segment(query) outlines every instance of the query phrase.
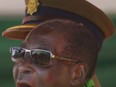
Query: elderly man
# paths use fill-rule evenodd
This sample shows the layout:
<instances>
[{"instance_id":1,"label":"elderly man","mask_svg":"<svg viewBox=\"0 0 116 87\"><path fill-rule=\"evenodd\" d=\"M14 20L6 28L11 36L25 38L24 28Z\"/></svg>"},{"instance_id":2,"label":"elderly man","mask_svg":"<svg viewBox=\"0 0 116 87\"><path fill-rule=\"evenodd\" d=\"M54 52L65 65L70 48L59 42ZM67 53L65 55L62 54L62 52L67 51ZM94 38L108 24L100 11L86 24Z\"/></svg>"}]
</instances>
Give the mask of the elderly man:
<instances>
[{"instance_id":1,"label":"elderly man","mask_svg":"<svg viewBox=\"0 0 116 87\"><path fill-rule=\"evenodd\" d=\"M15 63L13 71L13 74L16 84L17 87L85 87L83 86L87 87L89 86L86 86L87 81L90 79L94 71L97 59L98 54L100 49L100 46L98 42L90 31L90 30L85 27L82 23L78 23L68 20L60 20L56 19L54 20L48 21L37 26L26 38L21 46L22 47L12 47L11 50L11 57L13 62Z\"/></svg>"},{"instance_id":2,"label":"elderly man","mask_svg":"<svg viewBox=\"0 0 116 87\"><path fill-rule=\"evenodd\" d=\"M99 9L98 8L87 1L85 0L73 0L69 1L65 0L39 0L25 0L26 2L26 13L25 17L22 22L24 24L20 26L16 26L6 30L7 31L3 32L3 36L4 36L11 39L19 39L24 40L28 33L36 27L36 26L42 22L47 20L59 18L60 19L66 19L74 21L78 23L82 23L86 28L90 30L91 34L92 32L94 36L98 43L100 48L101 48L103 40L104 39L112 35L114 28L111 22L105 14Z\"/></svg>"}]
</instances>

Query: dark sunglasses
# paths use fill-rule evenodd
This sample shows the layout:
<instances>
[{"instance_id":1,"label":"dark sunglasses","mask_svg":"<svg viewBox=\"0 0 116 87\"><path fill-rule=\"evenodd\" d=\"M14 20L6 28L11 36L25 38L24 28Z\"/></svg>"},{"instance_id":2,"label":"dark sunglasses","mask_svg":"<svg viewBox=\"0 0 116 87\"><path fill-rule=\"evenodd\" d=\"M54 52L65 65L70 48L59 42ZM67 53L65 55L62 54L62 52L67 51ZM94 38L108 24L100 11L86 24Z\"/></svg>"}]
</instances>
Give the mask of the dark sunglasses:
<instances>
[{"instance_id":1,"label":"dark sunglasses","mask_svg":"<svg viewBox=\"0 0 116 87\"><path fill-rule=\"evenodd\" d=\"M21 61L23 61L21 60L26 58L25 55L26 57L26 53L30 53L31 59L34 63L41 65L46 65L50 64L52 58L53 59L59 59L68 61L72 61L77 62L76 60L68 59L69 58L60 57L55 55L51 52L47 50L39 49L35 49L29 50L24 48L18 47L11 47L10 50L12 61L16 63Z\"/></svg>"}]
</instances>

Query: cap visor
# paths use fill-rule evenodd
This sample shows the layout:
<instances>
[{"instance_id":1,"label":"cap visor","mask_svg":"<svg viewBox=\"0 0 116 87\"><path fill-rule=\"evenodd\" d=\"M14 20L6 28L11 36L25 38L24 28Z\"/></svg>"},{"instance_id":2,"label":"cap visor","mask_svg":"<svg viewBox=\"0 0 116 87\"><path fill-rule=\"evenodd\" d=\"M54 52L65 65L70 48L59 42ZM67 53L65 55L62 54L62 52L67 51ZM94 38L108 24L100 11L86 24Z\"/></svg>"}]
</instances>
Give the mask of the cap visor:
<instances>
[{"instance_id":1,"label":"cap visor","mask_svg":"<svg viewBox=\"0 0 116 87\"><path fill-rule=\"evenodd\" d=\"M3 36L10 39L17 40L24 40L28 33L34 28L35 28L36 25L18 25L20 26L16 26L9 28L2 33L2 37Z\"/></svg>"}]
</instances>

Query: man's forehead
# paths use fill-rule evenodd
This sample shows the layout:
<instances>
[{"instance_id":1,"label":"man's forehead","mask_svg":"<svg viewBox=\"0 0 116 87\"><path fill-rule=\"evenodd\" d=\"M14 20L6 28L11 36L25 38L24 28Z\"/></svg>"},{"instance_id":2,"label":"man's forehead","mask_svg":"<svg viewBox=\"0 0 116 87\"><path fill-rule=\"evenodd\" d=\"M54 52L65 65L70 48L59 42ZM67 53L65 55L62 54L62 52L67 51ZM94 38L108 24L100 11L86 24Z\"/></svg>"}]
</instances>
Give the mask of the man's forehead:
<instances>
[{"instance_id":1,"label":"man's forehead","mask_svg":"<svg viewBox=\"0 0 116 87\"><path fill-rule=\"evenodd\" d=\"M32 39L28 38L22 43L22 47L28 49L43 49L48 50L56 54L60 54L64 49L67 45L67 42L65 38L63 40L63 38L59 36L49 35L50 36L46 35L41 36L43 35L40 36L36 38L30 38Z\"/></svg>"},{"instance_id":2,"label":"man's forehead","mask_svg":"<svg viewBox=\"0 0 116 87\"><path fill-rule=\"evenodd\" d=\"M45 36L39 36L41 37L33 38L35 37L31 38L28 38L23 42L21 46L25 48L32 49L42 48L43 49L51 48L53 44L53 42L54 42L52 38Z\"/></svg>"}]
</instances>

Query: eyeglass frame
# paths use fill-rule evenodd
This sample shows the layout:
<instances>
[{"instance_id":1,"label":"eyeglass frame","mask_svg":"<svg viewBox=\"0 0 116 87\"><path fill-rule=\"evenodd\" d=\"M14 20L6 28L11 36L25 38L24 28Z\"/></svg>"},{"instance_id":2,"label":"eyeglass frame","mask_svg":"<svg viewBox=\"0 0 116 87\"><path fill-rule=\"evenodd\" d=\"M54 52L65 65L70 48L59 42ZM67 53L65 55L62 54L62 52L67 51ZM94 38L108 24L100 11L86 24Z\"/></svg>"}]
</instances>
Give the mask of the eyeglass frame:
<instances>
[{"instance_id":1,"label":"eyeglass frame","mask_svg":"<svg viewBox=\"0 0 116 87\"><path fill-rule=\"evenodd\" d=\"M42 49L31 49L33 50L26 49L22 47L10 47L10 51L9 52L12 53L11 50L14 48L19 48L25 51L24 58L26 54L29 53L32 58L32 51L36 50L35 51L37 50L40 51L38 50L43 51L50 53L50 59L58 59L62 60L75 62L78 63L79 61L72 59L67 58L65 57L61 57L54 55L51 51ZM14 63L13 59L12 60ZM11 58L13 58L12 56Z\"/></svg>"}]
</instances>

